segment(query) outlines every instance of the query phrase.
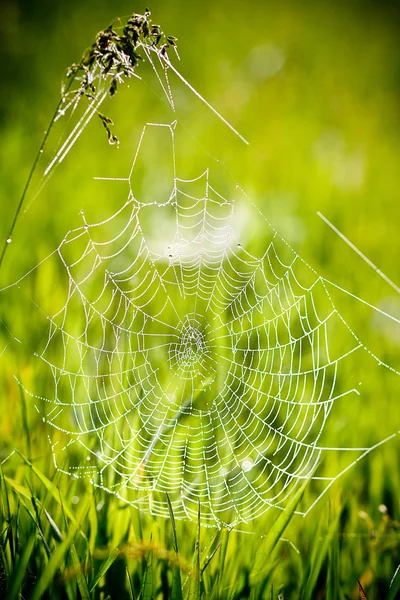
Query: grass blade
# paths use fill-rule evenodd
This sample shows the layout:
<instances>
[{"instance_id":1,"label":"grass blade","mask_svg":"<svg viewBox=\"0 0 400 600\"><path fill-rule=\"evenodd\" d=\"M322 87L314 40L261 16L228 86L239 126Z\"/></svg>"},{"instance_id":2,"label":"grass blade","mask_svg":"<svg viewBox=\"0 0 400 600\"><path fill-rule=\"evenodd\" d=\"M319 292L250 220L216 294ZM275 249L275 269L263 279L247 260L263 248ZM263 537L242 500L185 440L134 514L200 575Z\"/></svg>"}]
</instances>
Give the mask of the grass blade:
<instances>
[{"instance_id":1,"label":"grass blade","mask_svg":"<svg viewBox=\"0 0 400 600\"><path fill-rule=\"evenodd\" d=\"M201 580L200 557L200 527L201 523L200 504L199 500L198 507L198 519L197 536L194 556L193 563L193 567L192 571L188 598L191 600L200 600L201 596Z\"/></svg>"},{"instance_id":2,"label":"grass blade","mask_svg":"<svg viewBox=\"0 0 400 600\"><path fill-rule=\"evenodd\" d=\"M263 539L262 551L259 551L256 555L253 567L250 574L250 581L251 585L258 583L262 579L266 569L270 563L270 556L290 521L309 481L307 478L299 489L293 496L286 508L281 513L278 518L272 526L266 537Z\"/></svg>"},{"instance_id":3,"label":"grass blade","mask_svg":"<svg viewBox=\"0 0 400 600\"><path fill-rule=\"evenodd\" d=\"M91 595L88 586L86 578L74 544L72 542L70 550L70 554L72 563L76 576L79 591L83 600L91 600Z\"/></svg>"},{"instance_id":4,"label":"grass blade","mask_svg":"<svg viewBox=\"0 0 400 600\"><path fill-rule=\"evenodd\" d=\"M75 536L80 528L80 526L86 516L87 511L89 507L89 503L87 501L83 506L78 520L71 524L70 529L67 536L63 542L57 546L41 575L34 589L30 600L40 600L53 581L55 576L63 561L67 552L71 546Z\"/></svg>"},{"instance_id":5,"label":"grass blade","mask_svg":"<svg viewBox=\"0 0 400 600\"><path fill-rule=\"evenodd\" d=\"M8 578L8 574L6 566L6 559L5 557L3 548L1 544L0 545L0 597L5 597L6 595L7 582Z\"/></svg>"},{"instance_id":6,"label":"grass blade","mask_svg":"<svg viewBox=\"0 0 400 600\"><path fill-rule=\"evenodd\" d=\"M322 527L318 527L317 538L314 543L314 544L309 562L310 563L303 590L301 597L302 600L312 600L319 575L331 544L334 536L337 531L341 513L339 510L329 526L327 532L323 531Z\"/></svg>"},{"instance_id":7,"label":"grass blade","mask_svg":"<svg viewBox=\"0 0 400 600\"><path fill-rule=\"evenodd\" d=\"M8 483L10 487L12 487L18 494L19 495L26 498L26 499L30 500L32 499L32 495L28 489L14 480L8 477L9 476L4 476L4 481Z\"/></svg>"},{"instance_id":8,"label":"grass blade","mask_svg":"<svg viewBox=\"0 0 400 600\"><path fill-rule=\"evenodd\" d=\"M11 563L14 569L15 555L15 546L13 534L12 523L12 518L10 506L10 501L5 477L2 470L1 465L0 466L0 487L2 502L3 510L2 508L3 517L8 526L7 529L7 536L9 547L10 553Z\"/></svg>"},{"instance_id":9,"label":"grass blade","mask_svg":"<svg viewBox=\"0 0 400 600\"><path fill-rule=\"evenodd\" d=\"M230 529L223 529L221 536L221 544L220 548L218 565L215 584L214 585L211 596L212 599L218 599L220 596L222 588L224 573L224 568L226 564L226 557L230 533Z\"/></svg>"},{"instance_id":10,"label":"grass blade","mask_svg":"<svg viewBox=\"0 0 400 600\"><path fill-rule=\"evenodd\" d=\"M57 525L51 516L45 508L44 512L47 519L50 525L51 530L56 541L61 542L63 541L63 537L61 532Z\"/></svg>"},{"instance_id":11,"label":"grass blade","mask_svg":"<svg viewBox=\"0 0 400 600\"><path fill-rule=\"evenodd\" d=\"M395 600L400 594L400 565L399 565L396 570L391 581L389 591L387 596L387 600Z\"/></svg>"},{"instance_id":12,"label":"grass blade","mask_svg":"<svg viewBox=\"0 0 400 600\"><path fill-rule=\"evenodd\" d=\"M222 542L219 542L214 549L211 554L206 560L201 570L201 574L203 574L206 569L211 562L218 550L221 546Z\"/></svg>"},{"instance_id":13,"label":"grass blade","mask_svg":"<svg viewBox=\"0 0 400 600\"><path fill-rule=\"evenodd\" d=\"M31 444L30 431L28 421L28 416L27 411L26 400L24 390L22 386L19 386L21 405L22 420L25 439L27 453L29 460L32 455ZM20 375L18 372L18 377L20 380Z\"/></svg>"},{"instance_id":14,"label":"grass blade","mask_svg":"<svg viewBox=\"0 0 400 600\"><path fill-rule=\"evenodd\" d=\"M126 573L129 585L128 592L129 590L130 594L131 600L136 600L136 597L133 585L132 579L129 572L128 567L126 567Z\"/></svg>"},{"instance_id":15,"label":"grass blade","mask_svg":"<svg viewBox=\"0 0 400 600\"><path fill-rule=\"evenodd\" d=\"M152 565L153 557L152 552L149 552L145 570L142 582L140 594L140 600L152 600L153 594L153 570Z\"/></svg>"},{"instance_id":16,"label":"grass blade","mask_svg":"<svg viewBox=\"0 0 400 600\"><path fill-rule=\"evenodd\" d=\"M117 546L101 566L93 579L91 583L90 589L90 593L93 593L98 584L120 554L120 550Z\"/></svg>"},{"instance_id":17,"label":"grass blade","mask_svg":"<svg viewBox=\"0 0 400 600\"><path fill-rule=\"evenodd\" d=\"M170 518L172 527L174 548L176 556L178 563L173 569L173 575L171 593L171 600L183 600L182 586L180 570L179 561L178 539L177 538L176 524L172 506L168 493L167 494L167 501Z\"/></svg>"},{"instance_id":18,"label":"grass blade","mask_svg":"<svg viewBox=\"0 0 400 600\"><path fill-rule=\"evenodd\" d=\"M51 481L29 460L23 455L19 453L22 458L32 471L39 479L43 484L47 490L60 506L63 506L63 509L68 517L72 523L76 526L77 524L76 518L73 512L66 506L62 504L59 490L55 484Z\"/></svg>"},{"instance_id":19,"label":"grass blade","mask_svg":"<svg viewBox=\"0 0 400 600\"><path fill-rule=\"evenodd\" d=\"M31 534L27 542L24 550L16 565L16 567L12 575L11 582L12 580L11 586L6 596L6 600L17 600L20 596L21 587L27 568L30 559L35 545L36 537L36 533L34 530Z\"/></svg>"},{"instance_id":20,"label":"grass blade","mask_svg":"<svg viewBox=\"0 0 400 600\"><path fill-rule=\"evenodd\" d=\"M367 597L363 588L359 580L356 581L358 581L358 585L360 600L367 600Z\"/></svg>"}]
</instances>

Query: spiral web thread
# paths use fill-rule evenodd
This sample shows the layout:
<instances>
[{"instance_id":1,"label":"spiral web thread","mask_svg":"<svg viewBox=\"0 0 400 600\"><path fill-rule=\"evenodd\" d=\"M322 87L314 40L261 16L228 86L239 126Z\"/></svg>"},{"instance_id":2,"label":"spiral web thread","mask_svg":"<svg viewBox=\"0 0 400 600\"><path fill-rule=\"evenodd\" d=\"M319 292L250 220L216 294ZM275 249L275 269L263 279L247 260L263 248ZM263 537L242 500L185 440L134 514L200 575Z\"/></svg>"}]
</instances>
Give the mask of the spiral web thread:
<instances>
[{"instance_id":1,"label":"spiral web thread","mask_svg":"<svg viewBox=\"0 0 400 600\"><path fill-rule=\"evenodd\" d=\"M324 492L340 474L319 477L316 470L325 455L334 450L358 453L347 469L373 448L325 448L319 442L334 403L345 396L360 393L356 388L346 389L338 382L341 365L355 353L368 352L337 310L328 291L330 284L299 257L253 206L257 216L265 225L265 250L258 257L242 246L238 232L241 215L236 213L237 198L251 204L238 186L236 199L224 199L211 184L209 170L192 180L180 179L176 172L174 124L147 124L142 131L137 157L144 137L161 127L170 135L174 172L171 194L162 201L143 202L134 195L135 164L126 180L127 201L114 215L96 224L87 223L69 232L50 259L60 261L68 281L66 300L61 309L50 317L47 344L36 357L49 372L53 392L44 397L27 390L54 434L52 444L56 467L76 478L89 478L92 483L157 515L168 516L166 492L170 494L176 518L196 518L200 501L203 524L222 526L248 521L272 507L283 508L301 482L307 479L319 480ZM143 230L144 211L169 210L166 229L156 234L165 240L162 251L152 249ZM66 468L62 457L66 450L72 455Z\"/></svg>"},{"instance_id":2,"label":"spiral web thread","mask_svg":"<svg viewBox=\"0 0 400 600\"><path fill-rule=\"evenodd\" d=\"M271 508L283 509L301 483L311 479L321 487L316 500L301 514L306 514L336 479L375 447L389 440L392 436L371 447L349 448L323 446L320 440L335 402L359 392L356 386L343 384L343 365L362 352L382 364L361 342L336 308L330 293L332 286L349 293L319 275L282 239L238 185L233 198L226 198L217 191L210 169L193 179L182 179L177 171L175 143L177 120L170 124L150 123L144 126L131 172L121 180L126 186L126 203L107 219L97 223L88 223L82 211L83 225L69 232L55 252L8 289L21 287L26 279L46 262L56 260L66 276L66 296L61 308L48 317L48 343L34 356L47 375L44 396L29 390L18 380L48 425L56 468L76 478L87 478L95 485L157 515L168 516L167 492L177 518L197 519L199 502L203 524L218 527L250 521ZM144 139L160 129L169 135L174 176L168 196L148 202L135 193L135 167ZM255 252L242 238L240 202L253 210L253 223L262 222L262 240ZM146 54L171 108L175 108L167 70L172 69L189 89L205 102L167 59L156 55L162 67L161 76L148 48ZM86 125L86 112L45 170L45 177L62 161ZM346 467L331 475L319 474L319 468L332 451L352 455ZM162 213L154 245L144 230L148 210ZM94 108L86 110L90 120ZM237 134L236 130L208 105Z\"/></svg>"}]
</instances>

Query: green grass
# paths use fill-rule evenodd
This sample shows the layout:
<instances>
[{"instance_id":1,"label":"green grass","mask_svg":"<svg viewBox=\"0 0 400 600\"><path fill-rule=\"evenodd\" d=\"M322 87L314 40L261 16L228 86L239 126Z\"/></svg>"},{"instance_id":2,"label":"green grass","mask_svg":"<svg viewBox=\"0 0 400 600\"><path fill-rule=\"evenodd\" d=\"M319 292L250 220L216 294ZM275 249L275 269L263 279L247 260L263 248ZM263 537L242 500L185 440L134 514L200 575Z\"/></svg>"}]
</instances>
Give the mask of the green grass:
<instances>
[{"instance_id":1,"label":"green grass","mask_svg":"<svg viewBox=\"0 0 400 600\"><path fill-rule=\"evenodd\" d=\"M368 528L358 532L356 549L351 524L351 505L337 497L330 500L310 523L298 524L293 512L303 492L302 489L276 521L262 517L247 534L238 531L202 529L200 508L198 525L175 521L171 510L171 520L156 520L89 487L80 491L78 509L73 504L76 500L73 485L61 492L57 474L52 482L29 461L18 455L15 465L24 483L2 474L1 521L3 525L1 540L1 594L6 598L68 598L176 598L276 598L280 595L285 598L358 598L357 576L367 590L373 577L379 581L379 598L395 598L400 578L395 578L390 592L386 580L395 564L393 553L398 543L398 525L385 514L375 524L367 516ZM285 540L287 535L297 543L296 549Z\"/></svg>"},{"instance_id":2,"label":"green grass","mask_svg":"<svg viewBox=\"0 0 400 600\"><path fill-rule=\"evenodd\" d=\"M303 257L325 276L372 303L400 315L399 298L315 216L319 209L395 282L400 283L398 226L400 214L398 199L400 142L398 105L400 61L397 51L398 13L395 7L362 2L252 3L252 15L246 15L242 3L205 1L201 7L179 0L166 8L156 0L151 7L156 20L179 38L182 72L252 144L248 150L202 108L181 102L182 118L198 141L223 161L262 211ZM1 305L1 321L26 337L24 346L10 346L0 360L0 463L16 448L18 452L2 465L0 513L0 598L167 598L344 600L360 598L359 579L368 600L395 599L399 593L400 535L399 445L397 439L376 450L343 476L305 519L293 513L296 501L307 504L317 493L312 485L282 513L271 511L246 525L223 531L201 527L201 509L198 523L178 520L156 518L83 481L65 477L54 469L46 429L31 400L15 382L15 374L42 390L46 384L32 368L31 356L47 338L21 293ZM7 48L2 67L7 91L0 99L2 139L0 149L0 240L7 234L28 171L59 96L60 73L79 56L97 31L116 15L133 11L129 2L118 0L111 8L98 2L59 2L56 7L37 2L37 15L11 2L1 26ZM163 120L159 105L150 93L134 94L120 92L107 106L122 148L109 148L100 122L92 124L50 183L21 219L1 272L1 286L13 280L56 248L68 229L76 225L81 207L95 218L114 208L122 198L93 182L93 176L125 174L144 120ZM337 438L342 445L372 444L399 429L398 382L383 371L372 370L365 377L361 402L338 405L328 435L334 446ZM398 366L400 332L348 300L338 299L341 311L376 354L389 363ZM281 70L266 80L255 77L251 67L254 47L265 44L280 48L286 58ZM57 302L57 272L50 271L34 279L27 295L40 302ZM199 156L190 149L183 164L189 169ZM10 337L2 328L0 353Z\"/></svg>"}]
</instances>

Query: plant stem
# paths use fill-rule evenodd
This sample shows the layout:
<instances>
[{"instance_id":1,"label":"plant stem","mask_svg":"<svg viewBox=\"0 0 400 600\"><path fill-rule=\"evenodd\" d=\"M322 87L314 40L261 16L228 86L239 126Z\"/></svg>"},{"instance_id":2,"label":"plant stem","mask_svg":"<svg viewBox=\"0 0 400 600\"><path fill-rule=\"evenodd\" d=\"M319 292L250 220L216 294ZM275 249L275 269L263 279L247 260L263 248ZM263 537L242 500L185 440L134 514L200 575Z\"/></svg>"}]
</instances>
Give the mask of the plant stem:
<instances>
[{"instance_id":1,"label":"plant stem","mask_svg":"<svg viewBox=\"0 0 400 600\"><path fill-rule=\"evenodd\" d=\"M5 254L9 245L12 240L12 236L19 218L21 211L23 205L35 171L44 148L46 144L58 113L62 105L65 94L69 89L72 83L71 79L66 89L62 95L58 103L49 125L45 133L44 137L37 153L21 196L9 230L4 243L0 257L0 270L1 268Z\"/></svg>"}]
</instances>

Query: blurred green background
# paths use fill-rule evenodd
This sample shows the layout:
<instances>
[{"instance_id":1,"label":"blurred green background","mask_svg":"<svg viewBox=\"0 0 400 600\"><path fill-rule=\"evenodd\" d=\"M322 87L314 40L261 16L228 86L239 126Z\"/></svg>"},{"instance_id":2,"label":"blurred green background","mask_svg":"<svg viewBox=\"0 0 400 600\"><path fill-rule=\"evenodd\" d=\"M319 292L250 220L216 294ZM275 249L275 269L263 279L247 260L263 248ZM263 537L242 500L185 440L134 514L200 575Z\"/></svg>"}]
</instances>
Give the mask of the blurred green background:
<instances>
[{"instance_id":1,"label":"blurred green background","mask_svg":"<svg viewBox=\"0 0 400 600\"><path fill-rule=\"evenodd\" d=\"M321 211L392 280L400 285L400 197L400 54L398 47L400 28L400 6L395 2L329 2L322 0L241 3L232 1L164 2L154 0L150 6L154 20L179 40L180 70L193 86L251 143L247 149L230 131L183 103L183 121L213 156L221 160L283 237L321 274L360 297L400 318L400 297L316 216ZM1 93L0 98L0 240L5 237L33 159L57 103L64 70L81 56L96 34L116 17L146 8L126 1L75 0L23 2L3 0L0 7ZM330 598L357 597L356 579L361 577L370 598L383 598L400 557L398 520L400 516L399 445L396 439L358 464L308 520L293 520L289 537L301 551L299 556L286 547L281 548L280 563L268 583L286 586L285 598L297 598L310 578L312 548L320 548L314 539L323 537L330 512L343 511L310 597L325 598L326 582L337 578L339 592L333 586ZM109 147L99 123L92 124L86 139L75 146L67 166L24 215L16 232L1 275L2 286L52 251L71 227L80 225L77 216L82 206L95 216L98 204L110 203L93 184L92 175L121 175L114 170L120 161L125 174L131 153ZM350 407L335 424L345 444L373 443L400 429L397 377L374 371L369 378L360 404ZM338 305L358 335L381 359L395 367L399 365L400 328L349 299L337 297ZM20 401L12 381L13 361L9 361L2 375L0 451L4 458L13 447L24 447ZM122 94L109 103L117 135L133 150L143 123L135 128L135 115L148 110L139 97L124 101ZM238 599L250 567L247 537L233 534L224 577L236 580ZM28 406L34 455L46 456L41 425ZM196 527L181 523L186 559L190 560ZM10 321L18 321L21 308L16 305L1 307ZM254 527L264 534L271 524L267 519ZM263 541L252 537L252 552L258 552ZM133 134L123 123L129 107ZM144 527L147 537L154 524L147 520ZM24 357L20 358L18 368L24 368Z\"/></svg>"}]
</instances>

